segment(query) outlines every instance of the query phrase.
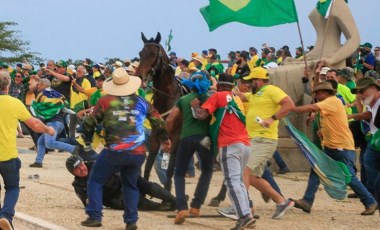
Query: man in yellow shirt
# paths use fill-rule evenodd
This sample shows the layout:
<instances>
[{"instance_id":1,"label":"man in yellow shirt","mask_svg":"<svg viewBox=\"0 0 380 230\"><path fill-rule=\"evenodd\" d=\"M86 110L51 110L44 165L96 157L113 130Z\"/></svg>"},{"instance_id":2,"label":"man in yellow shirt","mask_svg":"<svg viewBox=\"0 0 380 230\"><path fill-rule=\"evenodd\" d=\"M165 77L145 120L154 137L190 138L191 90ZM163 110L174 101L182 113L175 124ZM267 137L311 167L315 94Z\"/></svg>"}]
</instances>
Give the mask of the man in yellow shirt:
<instances>
[{"instance_id":1,"label":"man in yellow shirt","mask_svg":"<svg viewBox=\"0 0 380 230\"><path fill-rule=\"evenodd\" d=\"M329 82L322 82L315 84L313 92L318 103L296 107L292 110L299 113L320 112L321 116L321 123L322 145L324 153L333 159L340 162L344 163L350 171L352 178L349 185L359 197L366 209L360 215L373 215L377 209L377 203L375 200L362 183L356 177L354 168L356 156L353 136L349 128L347 115L343 103L335 96L336 91ZM303 198L295 201L295 207L301 209L305 212L310 213L319 184L319 179L316 173L311 169L308 182L308 185Z\"/></svg>"},{"instance_id":2,"label":"man in yellow shirt","mask_svg":"<svg viewBox=\"0 0 380 230\"><path fill-rule=\"evenodd\" d=\"M72 80L72 84L70 92L70 107L73 111L78 112L84 109L87 109L87 104L88 96L82 92L78 91L73 82L75 81L76 84L81 86L84 90L92 88L91 87L91 83L85 77L86 72L86 68L83 66L78 66L76 72L76 77ZM69 137L71 138L75 138L75 135L76 127L78 123L77 115L75 114L70 114L69 131Z\"/></svg>"},{"instance_id":3,"label":"man in yellow shirt","mask_svg":"<svg viewBox=\"0 0 380 230\"><path fill-rule=\"evenodd\" d=\"M0 106L1 110L0 115L0 173L4 182L5 193L3 205L0 211L0 229L7 230L13 229L12 222L15 212L15 208L19 195L20 190L19 187L20 175L19 171L21 166L21 162L19 158L16 143L16 131L19 121L22 121L35 132L46 133L53 136L55 132L53 128L45 125L39 120L31 116L24 104L19 100L8 95L11 79L7 71L0 71Z\"/></svg>"},{"instance_id":4,"label":"man in yellow shirt","mask_svg":"<svg viewBox=\"0 0 380 230\"><path fill-rule=\"evenodd\" d=\"M267 71L261 67L255 67L250 74L242 79L247 80L251 80L251 86L252 92L243 94L238 93L243 102L249 102L249 108L246 117L246 127L251 140L252 148L250 158L244 173L244 180L247 188L251 185L272 199L277 205L276 211L272 217L274 219L280 218L289 209L294 206L294 202L286 199L280 194L262 177L268 160L272 157L277 147L278 135L278 120L287 115L293 108L294 104L290 97L278 87L269 84L269 79Z\"/></svg>"},{"instance_id":5,"label":"man in yellow shirt","mask_svg":"<svg viewBox=\"0 0 380 230\"><path fill-rule=\"evenodd\" d=\"M251 58L249 62L249 66L252 71L254 67L255 69L257 66L256 67L256 62L257 62L259 58L257 53L257 49L255 47L251 47L250 46L249 51Z\"/></svg>"}]
</instances>

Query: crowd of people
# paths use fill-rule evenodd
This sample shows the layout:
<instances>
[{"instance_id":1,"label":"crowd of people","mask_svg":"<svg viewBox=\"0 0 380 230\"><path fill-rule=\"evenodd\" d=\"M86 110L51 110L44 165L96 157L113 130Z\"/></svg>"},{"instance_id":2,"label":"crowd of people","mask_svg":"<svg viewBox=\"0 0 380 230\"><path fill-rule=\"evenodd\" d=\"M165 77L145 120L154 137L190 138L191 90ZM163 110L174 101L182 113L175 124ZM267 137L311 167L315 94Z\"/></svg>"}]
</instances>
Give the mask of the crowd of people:
<instances>
[{"instance_id":1,"label":"crowd of people","mask_svg":"<svg viewBox=\"0 0 380 230\"><path fill-rule=\"evenodd\" d=\"M139 65L138 58L133 61L116 61L112 66L86 61L76 66L63 60L42 62L37 70L29 63L17 64L14 68L0 61L0 146L4 147L0 156L0 173L4 179L6 194L0 214L0 229L11 229L15 206L19 192L19 171L20 165L16 145L16 138L22 138L26 132L33 138L36 160L29 167L42 168L45 154L50 151L59 150L73 154L66 162L67 169L75 176L73 186L89 217L80 224L89 227L98 227L102 225L102 204L108 207L124 209L124 220L127 229L137 229L137 208L144 210L178 210L174 224L183 224L188 216L200 216L200 211L207 195L215 164L220 165L224 178L220 193L210 201L209 206L218 206L228 193L232 204L229 208L219 208L217 212L237 221L233 229L253 228L255 224L254 204L249 195L250 185L260 191L267 202L273 200L276 206L272 219L280 218L293 206L310 214L319 183L318 175L311 170L304 198L297 199L286 198L273 178L268 162L273 157L280 168L278 173L288 173L289 169L277 149L279 120L291 112L308 113L314 143L333 159L346 165L353 177L349 185L356 194L349 194L350 198L359 197L364 206L363 215L373 215L380 205L380 140L378 108L380 104L380 47L373 48L368 41L346 60L347 67L340 69L332 69L322 60L312 69L305 69L305 76L294 76L304 83L305 92L314 95L312 104L296 107L293 101L280 86L271 85L268 69L278 68L286 62L307 60L307 54L302 47L296 48L294 58L286 45L279 49L263 44L260 55L255 47L240 51L228 52L228 60L222 60L216 49L203 50L200 54L193 52L188 60L178 57L174 51L168 55L175 77L191 91L179 99L165 122L152 103L152 89L141 86L141 79L135 75ZM168 137L178 119L183 120L175 165L174 179L176 196L167 193L157 184L146 181L140 176L141 166L145 159L148 134L152 128L157 131L163 152L169 152L172 144ZM201 174L189 210L185 186L185 177L194 175L194 153L196 153ZM360 180L356 177L355 158L355 148L360 149ZM163 200L162 204L154 204L144 197L148 193ZM101 143L105 148L98 154L93 151ZM163 168L158 167L158 173L162 174ZM64 138L75 139L79 141L68 141Z\"/></svg>"}]
</instances>

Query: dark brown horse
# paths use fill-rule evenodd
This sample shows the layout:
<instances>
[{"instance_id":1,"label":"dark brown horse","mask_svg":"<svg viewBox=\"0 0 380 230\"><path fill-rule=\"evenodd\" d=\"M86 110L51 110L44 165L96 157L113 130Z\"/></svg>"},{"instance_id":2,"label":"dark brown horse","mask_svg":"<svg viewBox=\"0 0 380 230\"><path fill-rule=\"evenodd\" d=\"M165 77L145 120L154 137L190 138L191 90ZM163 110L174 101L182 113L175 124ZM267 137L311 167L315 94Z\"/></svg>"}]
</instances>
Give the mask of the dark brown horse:
<instances>
[{"instance_id":1,"label":"dark brown horse","mask_svg":"<svg viewBox=\"0 0 380 230\"><path fill-rule=\"evenodd\" d=\"M174 74L174 70L170 65L169 59L160 43L161 36L158 32L156 38L147 39L143 33L141 33L144 46L140 53L140 63L136 73L137 75L142 77L143 87L147 87L149 81L153 81L152 91L153 89L153 105L165 119L175 104L177 100L181 95L181 87L175 78ZM171 189L171 181L174 171L175 157L179 139L179 133L181 126L181 121L177 121L178 127L174 133L168 133L172 143L171 153L167 173L167 183L165 187L169 192ZM160 145L156 132L153 128L150 139L150 146L149 153L145 167L144 176L145 179L149 179L150 173L159 150Z\"/></svg>"}]
</instances>

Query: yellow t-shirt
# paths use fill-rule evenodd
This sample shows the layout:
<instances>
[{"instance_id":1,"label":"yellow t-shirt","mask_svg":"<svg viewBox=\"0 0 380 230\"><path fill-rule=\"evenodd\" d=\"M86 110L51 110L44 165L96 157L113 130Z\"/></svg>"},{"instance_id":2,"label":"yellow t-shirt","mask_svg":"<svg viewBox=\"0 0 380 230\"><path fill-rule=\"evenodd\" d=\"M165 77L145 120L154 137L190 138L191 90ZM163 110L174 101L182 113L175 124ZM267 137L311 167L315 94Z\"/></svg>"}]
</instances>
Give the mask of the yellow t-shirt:
<instances>
[{"instance_id":1,"label":"yellow t-shirt","mask_svg":"<svg viewBox=\"0 0 380 230\"><path fill-rule=\"evenodd\" d=\"M18 157L18 154L16 142L17 128L19 121L25 121L32 117L31 116L24 104L18 99L12 97L8 95L0 95L0 162L9 160Z\"/></svg>"},{"instance_id":2,"label":"yellow t-shirt","mask_svg":"<svg viewBox=\"0 0 380 230\"><path fill-rule=\"evenodd\" d=\"M249 64L249 67L252 72L253 68L254 68L258 67L256 66L256 62L257 62L259 58L258 55L256 55L252 57L248 64Z\"/></svg>"},{"instance_id":3,"label":"yellow t-shirt","mask_svg":"<svg viewBox=\"0 0 380 230\"><path fill-rule=\"evenodd\" d=\"M101 74L99 71L95 71L94 73L93 71L93 77L94 79L98 78Z\"/></svg>"},{"instance_id":4,"label":"yellow t-shirt","mask_svg":"<svg viewBox=\"0 0 380 230\"><path fill-rule=\"evenodd\" d=\"M341 100L334 96L331 96L315 104L321 109L321 131L323 139L321 145L329 148L336 149L342 148L348 150L355 150L353 136L351 131L350 131L346 113L345 108Z\"/></svg>"},{"instance_id":5,"label":"yellow t-shirt","mask_svg":"<svg viewBox=\"0 0 380 230\"><path fill-rule=\"evenodd\" d=\"M88 99L88 97L85 93L75 92L73 89L74 86L71 86L70 104L70 108L73 109L76 104L79 103ZM82 85L80 86L86 90L91 88L91 84L88 79L83 79Z\"/></svg>"},{"instance_id":6,"label":"yellow t-shirt","mask_svg":"<svg viewBox=\"0 0 380 230\"><path fill-rule=\"evenodd\" d=\"M275 121L267 128L262 127L256 120L256 116L262 119L268 119L279 111L281 107L279 104L284 98L288 96L285 92L278 87L273 85L266 85L260 89L256 94L248 93L244 93L249 103L249 107L246 118L246 125L248 133L251 138L257 137L261 137L278 140L278 129L279 121L277 120Z\"/></svg>"}]
</instances>

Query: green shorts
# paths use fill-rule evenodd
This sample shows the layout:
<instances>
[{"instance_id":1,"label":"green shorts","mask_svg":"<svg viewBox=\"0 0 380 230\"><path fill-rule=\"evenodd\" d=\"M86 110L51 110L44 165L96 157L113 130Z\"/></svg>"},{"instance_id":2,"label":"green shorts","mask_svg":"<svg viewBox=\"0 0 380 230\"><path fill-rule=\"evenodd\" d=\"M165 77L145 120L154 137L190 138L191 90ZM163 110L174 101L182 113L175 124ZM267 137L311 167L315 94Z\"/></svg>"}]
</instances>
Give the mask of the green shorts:
<instances>
[{"instance_id":1,"label":"green shorts","mask_svg":"<svg viewBox=\"0 0 380 230\"><path fill-rule=\"evenodd\" d=\"M278 140L260 137L255 137L250 140L251 144L251 154L250 154L248 162L247 167L251 169L251 175L258 176L256 177L260 177L263 175L265 168L267 164L267 161L271 159L277 147Z\"/></svg>"}]
</instances>

